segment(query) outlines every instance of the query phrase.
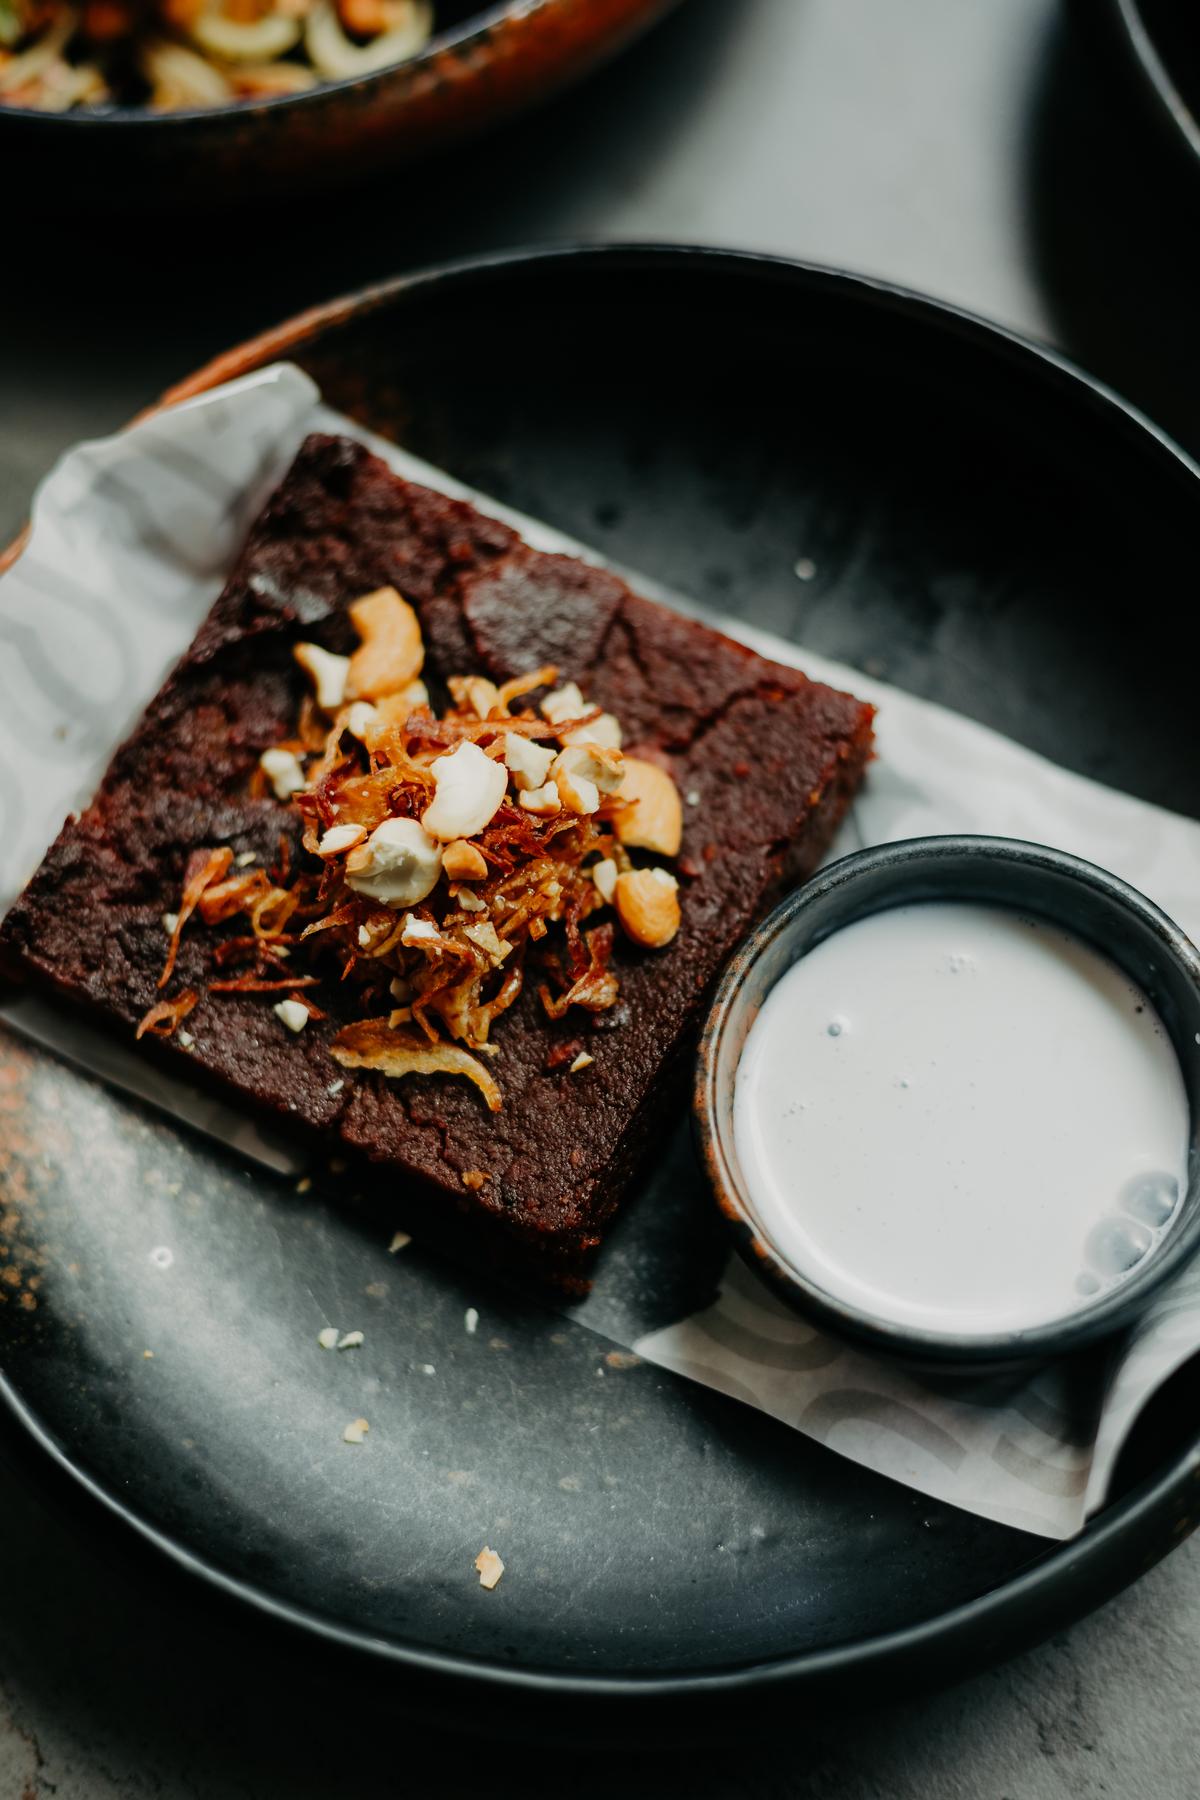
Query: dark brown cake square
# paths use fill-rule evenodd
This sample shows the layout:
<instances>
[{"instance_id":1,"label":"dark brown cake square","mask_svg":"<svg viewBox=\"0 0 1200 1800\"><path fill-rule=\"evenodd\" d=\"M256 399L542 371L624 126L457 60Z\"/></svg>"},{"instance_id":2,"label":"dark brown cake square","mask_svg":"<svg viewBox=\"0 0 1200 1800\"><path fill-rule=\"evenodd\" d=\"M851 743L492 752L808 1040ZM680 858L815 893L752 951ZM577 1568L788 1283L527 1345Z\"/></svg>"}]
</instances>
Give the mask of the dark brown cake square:
<instances>
[{"instance_id":1,"label":"dark brown cake square","mask_svg":"<svg viewBox=\"0 0 1200 1800\"><path fill-rule=\"evenodd\" d=\"M471 507L402 480L352 440L311 437L257 523L225 589L191 647L114 759L91 806L66 826L0 929L0 964L10 976L47 985L131 1033L155 1000L164 953L163 914L176 907L189 855L218 844L274 862L281 833L302 857L294 810L250 791L261 751L291 734L306 683L292 652L302 637L344 654L355 642L346 607L363 593L393 584L419 611L432 679L466 671L501 681L549 661L622 719L627 750L667 761L687 802L680 870L681 929L667 950L648 953L621 939L614 954L621 998L611 1014L548 1020L531 985L495 1031L503 1110L490 1113L472 1085L440 1075L389 1078L340 1068L328 1054L331 1036L353 1017L351 990L325 983L318 996L327 1018L294 1037L255 995L207 996L188 1021L188 1037L144 1047L340 1150L349 1149L394 1174L396 1214L439 1225L460 1218L491 1256L569 1283L587 1263L646 1143L666 1086L722 961L781 887L812 870L831 839L871 757L873 709L638 596L614 575L573 559L540 553ZM179 952L178 983L205 991L213 973L210 934L187 931ZM593 1063L573 1076L553 1053L582 1034ZM482 1187L463 1186L467 1171L486 1172Z\"/></svg>"}]
</instances>

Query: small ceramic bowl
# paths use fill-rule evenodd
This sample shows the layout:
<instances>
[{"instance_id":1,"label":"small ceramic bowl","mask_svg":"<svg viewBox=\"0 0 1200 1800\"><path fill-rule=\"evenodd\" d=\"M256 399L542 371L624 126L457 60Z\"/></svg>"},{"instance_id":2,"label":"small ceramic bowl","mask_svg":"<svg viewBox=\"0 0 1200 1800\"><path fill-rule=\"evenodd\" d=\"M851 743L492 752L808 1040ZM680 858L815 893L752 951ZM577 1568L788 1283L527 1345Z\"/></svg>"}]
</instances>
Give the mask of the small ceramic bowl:
<instances>
[{"instance_id":1,"label":"small ceramic bowl","mask_svg":"<svg viewBox=\"0 0 1200 1800\"><path fill-rule=\"evenodd\" d=\"M694 1104L699 1150L741 1256L794 1308L822 1325L917 1366L977 1369L1020 1365L1070 1354L1131 1325L1162 1287L1200 1247L1200 955L1182 931L1153 903L1117 877L1070 855L1038 845L999 838L956 836L910 840L857 853L828 867L781 903L737 951L721 976L700 1045ZM876 911L927 900L975 901L1012 908L1066 928L1095 947L1145 992L1162 1019L1180 1063L1191 1115L1188 1185L1173 1222L1130 1275L1062 1318L1011 1332L984 1334L935 1333L868 1313L827 1292L764 1235L737 1156L734 1134L734 1079L746 1037L768 993L789 967L834 932Z\"/></svg>"}]
</instances>

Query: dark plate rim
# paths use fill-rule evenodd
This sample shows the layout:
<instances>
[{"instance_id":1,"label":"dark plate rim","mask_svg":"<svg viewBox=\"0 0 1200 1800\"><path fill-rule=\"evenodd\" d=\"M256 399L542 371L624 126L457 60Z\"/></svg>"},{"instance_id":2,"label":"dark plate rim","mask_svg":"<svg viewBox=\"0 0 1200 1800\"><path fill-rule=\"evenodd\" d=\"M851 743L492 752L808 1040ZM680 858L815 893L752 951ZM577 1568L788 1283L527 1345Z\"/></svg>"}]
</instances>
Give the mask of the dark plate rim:
<instances>
[{"instance_id":1,"label":"dark plate rim","mask_svg":"<svg viewBox=\"0 0 1200 1800\"><path fill-rule=\"evenodd\" d=\"M926 1620L882 1634L791 1655L709 1669L627 1675L520 1666L444 1652L358 1629L287 1601L218 1567L149 1521L77 1463L0 1370L0 1405L34 1446L123 1526L186 1574L269 1619L334 1646L444 1680L532 1698L550 1695L606 1704L729 1697L902 1671L904 1681L948 1651L962 1654L962 1674L977 1660L997 1658L1064 1625L1112 1596L1200 1522L1192 1513L1200 1485L1200 1433L1155 1475L1146 1478L1075 1537L1053 1547L1001 1585ZM952 304L872 276L766 254L680 244L573 244L533 247L452 261L376 284L299 315L212 363L170 392L163 404L204 391L233 374L253 369L358 316L437 285L533 275L568 264L634 270L659 268L772 281L840 295L968 340L984 354L1002 353L1124 429L1131 428L1180 475L1200 482L1200 466L1131 403L1053 349Z\"/></svg>"},{"instance_id":2,"label":"dark plate rim","mask_svg":"<svg viewBox=\"0 0 1200 1800\"><path fill-rule=\"evenodd\" d=\"M329 95L370 86L401 71L409 72L421 69L446 52L464 50L507 22L522 26L540 14L563 4L563 0L492 0L457 25L435 32L419 52L378 68L334 79L320 80L310 90L266 96L254 101L231 101L218 106L182 108L158 114L145 107L121 106L98 113L74 110L51 114L32 107L0 107L0 130L6 116L49 129L64 125L71 129L100 125L139 130L150 128L168 130L197 122L239 120L288 108L299 110Z\"/></svg>"},{"instance_id":3,"label":"dark plate rim","mask_svg":"<svg viewBox=\"0 0 1200 1800\"><path fill-rule=\"evenodd\" d=\"M1145 20L1139 0L1109 0L1110 12L1127 56L1135 67L1145 92L1158 108L1160 116L1194 158L1200 160L1200 123L1181 93L1159 51Z\"/></svg>"}]
</instances>

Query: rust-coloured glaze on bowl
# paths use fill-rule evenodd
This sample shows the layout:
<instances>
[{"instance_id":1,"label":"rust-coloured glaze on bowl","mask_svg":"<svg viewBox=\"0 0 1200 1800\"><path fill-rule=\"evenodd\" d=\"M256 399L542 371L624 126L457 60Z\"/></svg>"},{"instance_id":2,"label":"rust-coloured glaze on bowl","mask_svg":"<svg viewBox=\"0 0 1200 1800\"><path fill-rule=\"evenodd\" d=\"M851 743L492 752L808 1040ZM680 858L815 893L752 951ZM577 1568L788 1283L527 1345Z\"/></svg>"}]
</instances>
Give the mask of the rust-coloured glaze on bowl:
<instances>
[{"instance_id":1,"label":"rust-coloured glaze on bowl","mask_svg":"<svg viewBox=\"0 0 1200 1800\"><path fill-rule=\"evenodd\" d=\"M616 53L680 0L505 0L436 35L422 53L399 64L295 94L201 110L158 114L141 109L53 114L0 106L0 161L37 169L40 190L61 181L76 200L115 206L206 198L211 201L327 186L341 179L387 168L484 130L564 87Z\"/></svg>"}]
</instances>

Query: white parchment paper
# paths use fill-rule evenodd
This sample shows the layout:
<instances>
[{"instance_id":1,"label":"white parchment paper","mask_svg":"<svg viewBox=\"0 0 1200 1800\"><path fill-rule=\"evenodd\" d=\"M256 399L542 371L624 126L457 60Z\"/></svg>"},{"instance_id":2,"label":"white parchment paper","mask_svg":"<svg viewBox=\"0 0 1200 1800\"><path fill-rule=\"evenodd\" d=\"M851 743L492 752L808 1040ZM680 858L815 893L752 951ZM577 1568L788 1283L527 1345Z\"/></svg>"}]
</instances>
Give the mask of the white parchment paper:
<instances>
[{"instance_id":1,"label":"white parchment paper","mask_svg":"<svg viewBox=\"0 0 1200 1800\"><path fill-rule=\"evenodd\" d=\"M314 385L297 369L283 364L229 385L107 440L77 447L60 461L37 494L30 547L0 583L0 911L13 899L70 811L90 798L111 752L194 634L266 493L309 430L342 430L364 439L402 474L475 501L541 548L603 560L544 524L523 518L323 407ZM1004 1394L932 1387L797 1320L732 1259L711 1307L633 1338L637 1354L761 1409L856 1461L949 1503L1055 1539L1072 1535L1102 1500L1120 1447L1149 1395L1200 1347L1200 1269L1184 1275L1148 1314L1108 1371L1047 1369ZM878 703L879 759L834 851L926 833L981 832L1035 839L1086 856L1132 881L1200 938L1200 826L1061 770L981 726L732 620L724 627L770 655ZM147 1065L133 1050L22 995L3 1009L12 1026L278 1170L296 1168L292 1153L235 1108L209 1099ZM686 611L697 610L653 581L633 576L639 590Z\"/></svg>"}]
</instances>

